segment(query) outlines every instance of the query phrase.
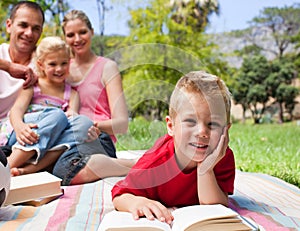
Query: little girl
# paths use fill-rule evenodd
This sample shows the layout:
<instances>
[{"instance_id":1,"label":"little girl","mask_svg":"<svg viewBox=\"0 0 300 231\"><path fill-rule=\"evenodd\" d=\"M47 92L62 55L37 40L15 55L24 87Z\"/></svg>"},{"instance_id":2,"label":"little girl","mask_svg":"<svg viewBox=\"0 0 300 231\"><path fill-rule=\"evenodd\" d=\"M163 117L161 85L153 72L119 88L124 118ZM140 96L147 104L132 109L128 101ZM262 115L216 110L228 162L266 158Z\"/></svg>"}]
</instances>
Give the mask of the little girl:
<instances>
[{"instance_id":1,"label":"little girl","mask_svg":"<svg viewBox=\"0 0 300 231\"><path fill-rule=\"evenodd\" d=\"M68 118L78 113L79 107L79 98L76 91L71 89L70 85L65 83L65 79L69 75L70 55L69 49L63 40L58 37L45 37L40 43L36 51L36 66L39 77L38 82L35 86L21 91L10 112L10 120L14 130L17 142L13 145L12 154L7 158L11 169L11 175L14 176L22 174L26 174L38 171L54 163L57 159L68 147L67 143L54 146L56 141L69 123ZM34 142L37 136L38 142ZM56 123L51 123L54 119ZM59 126L56 125L59 120Z\"/></svg>"}]
</instances>

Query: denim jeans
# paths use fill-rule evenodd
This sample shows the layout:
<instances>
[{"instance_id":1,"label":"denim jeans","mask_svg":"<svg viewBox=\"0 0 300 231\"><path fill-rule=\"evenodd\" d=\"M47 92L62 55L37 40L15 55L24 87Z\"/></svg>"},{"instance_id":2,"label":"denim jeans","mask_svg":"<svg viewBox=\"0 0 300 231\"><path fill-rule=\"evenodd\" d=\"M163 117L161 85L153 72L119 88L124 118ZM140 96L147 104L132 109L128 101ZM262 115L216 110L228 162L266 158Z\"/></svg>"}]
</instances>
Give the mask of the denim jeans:
<instances>
[{"instance_id":1,"label":"denim jeans","mask_svg":"<svg viewBox=\"0 0 300 231\"><path fill-rule=\"evenodd\" d=\"M43 158L47 151L55 148L57 149L59 148L55 144L60 138L61 135L68 126L69 122L64 112L60 109L53 107L45 107L43 110L35 112L27 113L24 116L24 123L33 123L38 125L38 127L32 129L39 135L39 139L38 143L31 145L27 144L24 146L18 143L17 141L15 132L14 131L8 141L8 145L19 148L26 151L32 150L36 150L37 154L36 158L31 162L34 164L38 162L42 158ZM72 139L66 140L60 145L62 146L69 147L69 143L71 143Z\"/></svg>"},{"instance_id":2,"label":"denim jeans","mask_svg":"<svg viewBox=\"0 0 300 231\"><path fill-rule=\"evenodd\" d=\"M69 185L71 181L74 177L81 169L85 167L90 158L94 154L103 154L111 157L116 158L116 151L115 146L110 136L106 133L102 132L98 138L98 139L92 142L86 142L73 146L69 149L64 152L59 158L55 164L53 170L53 174L62 179L62 185Z\"/></svg>"}]
</instances>

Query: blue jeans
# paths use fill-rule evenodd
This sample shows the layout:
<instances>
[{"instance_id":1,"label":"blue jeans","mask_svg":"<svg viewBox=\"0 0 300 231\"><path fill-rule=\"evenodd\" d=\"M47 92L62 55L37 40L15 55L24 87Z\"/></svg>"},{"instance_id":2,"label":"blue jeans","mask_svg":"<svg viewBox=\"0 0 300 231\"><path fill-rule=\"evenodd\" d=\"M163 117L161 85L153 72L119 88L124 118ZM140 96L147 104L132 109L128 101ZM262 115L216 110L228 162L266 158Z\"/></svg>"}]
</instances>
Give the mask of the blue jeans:
<instances>
[{"instance_id":1,"label":"blue jeans","mask_svg":"<svg viewBox=\"0 0 300 231\"><path fill-rule=\"evenodd\" d=\"M102 132L98 138L98 139L92 142L86 142L73 146L69 149L64 152L59 158L55 164L53 170L53 174L57 176L62 179L62 185L69 185L71 181L74 177L81 169L85 167L90 158L94 154L103 154L111 157L116 158L116 150L113 142L110 136L106 133ZM80 124L75 125L80 127Z\"/></svg>"},{"instance_id":2,"label":"blue jeans","mask_svg":"<svg viewBox=\"0 0 300 231\"><path fill-rule=\"evenodd\" d=\"M38 127L32 129L40 136L38 143L31 145L27 144L24 146L20 145L17 141L15 132L14 131L8 141L8 145L13 146L13 145L24 150L37 150L37 156L33 162L34 164L42 158L43 158L47 151L57 146L55 144L59 139L61 135L68 126L69 122L64 112L60 109L53 107L45 107L43 110L35 112L24 114L24 123L33 123L38 125ZM64 143L61 143L61 147L62 146L68 147L68 144L73 140L69 139L70 140L64 140Z\"/></svg>"}]
</instances>

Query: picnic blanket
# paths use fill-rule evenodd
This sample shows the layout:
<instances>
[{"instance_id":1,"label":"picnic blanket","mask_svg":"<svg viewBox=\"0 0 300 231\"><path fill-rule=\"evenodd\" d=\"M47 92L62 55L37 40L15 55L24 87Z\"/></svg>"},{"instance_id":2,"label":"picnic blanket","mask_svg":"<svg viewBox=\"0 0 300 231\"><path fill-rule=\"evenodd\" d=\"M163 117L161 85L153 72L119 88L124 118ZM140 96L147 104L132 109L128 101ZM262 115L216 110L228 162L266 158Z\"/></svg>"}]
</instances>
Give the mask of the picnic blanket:
<instances>
[{"instance_id":1,"label":"picnic blanket","mask_svg":"<svg viewBox=\"0 0 300 231\"><path fill-rule=\"evenodd\" d=\"M96 182L80 185L64 187L64 195L58 199L49 203L39 207L27 206L15 206L11 205L6 207L0 208L0 231L28 230L33 231L47 230L56 231L56 230L79 231L85 230L90 231L96 231L104 215L108 212L114 210L111 199L111 190L116 181L122 179L122 177L110 177ZM255 221L264 230L300 230L300 189L277 178L265 174L257 173L243 172L236 170L235 191L230 198L230 207L242 215Z\"/></svg>"}]
</instances>

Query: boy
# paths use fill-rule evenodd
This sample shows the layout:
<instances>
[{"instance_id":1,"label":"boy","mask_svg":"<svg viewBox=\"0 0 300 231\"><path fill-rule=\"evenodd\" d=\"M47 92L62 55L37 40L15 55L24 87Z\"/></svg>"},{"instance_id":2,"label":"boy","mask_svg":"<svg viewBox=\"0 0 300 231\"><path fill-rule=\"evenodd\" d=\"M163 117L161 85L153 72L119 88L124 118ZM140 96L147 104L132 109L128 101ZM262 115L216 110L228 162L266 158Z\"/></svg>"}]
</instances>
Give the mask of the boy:
<instances>
[{"instance_id":1,"label":"boy","mask_svg":"<svg viewBox=\"0 0 300 231\"><path fill-rule=\"evenodd\" d=\"M118 210L131 212L135 220L144 215L151 220L155 217L170 224L174 218L167 207L178 207L199 204L219 204L228 205L228 195L233 193L235 170L234 156L228 146L229 138L228 131L230 124L231 95L223 81L218 77L201 71L189 73L181 78L177 83L170 99L169 114L166 119L168 134L158 140L152 148L142 156L124 180L119 181L112 189L113 206Z\"/></svg>"}]
</instances>

